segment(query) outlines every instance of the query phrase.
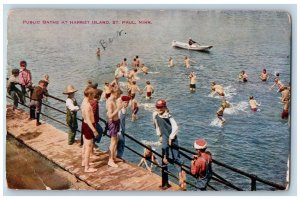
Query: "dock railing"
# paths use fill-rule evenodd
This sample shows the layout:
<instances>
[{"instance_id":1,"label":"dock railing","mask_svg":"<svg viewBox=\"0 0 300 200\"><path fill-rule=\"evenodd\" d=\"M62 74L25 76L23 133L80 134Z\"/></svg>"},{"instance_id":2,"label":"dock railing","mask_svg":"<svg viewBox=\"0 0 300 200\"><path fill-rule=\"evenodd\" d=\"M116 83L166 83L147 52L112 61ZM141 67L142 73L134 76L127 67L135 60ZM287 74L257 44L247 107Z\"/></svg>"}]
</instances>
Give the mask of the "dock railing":
<instances>
[{"instance_id":1,"label":"dock railing","mask_svg":"<svg viewBox=\"0 0 300 200\"><path fill-rule=\"evenodd\" d=\"M228 165L217 160L213 159L213 165L224 168L240 175L244 176L249 179L250 179L250 183L251 191L256 191L257 182L270 186L275 190L285 190L286 186L281 185L261 178L253 174L248 173L234 167ZM225 186L238 191L242 191L245 190L241 188L232 183L225 178L220 175L213 170L213 175L211 179ZM179 146L172 145L171 148L175 147L179 149L180 155L191 161L193 156L197 154L196 152ZM150 160L150 162L160 168L162 172L162 183L164 182L164 178L168 175L178 180L180 178L173 173L167 170L164 165L160 165ZM124 136L140 146L146 148L153 153L162 159L162 155L150 148L149 148L144 144L126 133L125 132ZM190 166L180 163L174 162L170 162L174 165L176 165L186 172L189 176L193 178L195 183L196 177L190 173ZM64 126L68 127L67 124L56 119L43 113L40 114ZM129 150L137 155L142 158L146 158L142 154L138 152L131 147L125 145L125 148ZM105 119L100 118L101 121L105 126L103 135L110 137L107 133L108 129L107 123ZM45 103L42 103L43 105L52 109L62 114L66 115L66 112L58 109ZM51 95L49 94L46 96L62 103L66 101ZM200 189L194 183L187 181L184 182L191 187L196 189ZM215 187L217 186L212 186L209 182L208 188L215 191L219 190ZM20 104L28 108L30 107L25 104ZM12 99L8 94L6 98ZM27 95L24 97L31 99ZM82 119L78 118L77 119L82 122ZM76 131L81 132L80 129Z\"/></svg>"}]
</instances>

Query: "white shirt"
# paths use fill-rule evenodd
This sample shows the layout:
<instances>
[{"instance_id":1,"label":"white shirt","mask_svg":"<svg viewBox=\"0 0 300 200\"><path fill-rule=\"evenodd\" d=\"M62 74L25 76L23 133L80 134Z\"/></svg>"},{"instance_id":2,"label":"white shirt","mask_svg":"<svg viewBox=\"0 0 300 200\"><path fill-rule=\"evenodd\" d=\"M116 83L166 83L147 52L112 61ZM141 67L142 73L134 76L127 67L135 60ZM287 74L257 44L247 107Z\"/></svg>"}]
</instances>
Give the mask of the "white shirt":
<instances>
[{"instance_id":1,"label":"white shirt","mask_svg":"<svg viewBox=\"0 0 300 200\"><path fill-rule=\"evenodd\" d=\"M74 106L73 101L72 99L68 98L66 100L66 106L70 111L75 112L73 111L78 111L80 109L79 106Z\"/></svg>"}]
</instances>

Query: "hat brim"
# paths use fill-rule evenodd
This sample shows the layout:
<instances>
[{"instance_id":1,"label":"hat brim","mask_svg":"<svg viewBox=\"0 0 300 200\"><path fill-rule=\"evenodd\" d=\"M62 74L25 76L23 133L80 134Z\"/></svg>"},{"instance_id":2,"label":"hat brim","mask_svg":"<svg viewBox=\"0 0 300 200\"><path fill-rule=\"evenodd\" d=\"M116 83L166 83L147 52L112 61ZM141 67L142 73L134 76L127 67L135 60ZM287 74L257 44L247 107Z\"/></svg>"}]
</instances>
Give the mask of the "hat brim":
<instances>
[{"instance_id":1,"label":"hat brim","mask_svg":"<svg viewBox=\"0 0 300 200\"><path fill-rule=\"evenodd\" d=\"M69 94L77 92L79 90L75 90L71 91L64 91L63 94Z\"/></svg>"}]
</instances>

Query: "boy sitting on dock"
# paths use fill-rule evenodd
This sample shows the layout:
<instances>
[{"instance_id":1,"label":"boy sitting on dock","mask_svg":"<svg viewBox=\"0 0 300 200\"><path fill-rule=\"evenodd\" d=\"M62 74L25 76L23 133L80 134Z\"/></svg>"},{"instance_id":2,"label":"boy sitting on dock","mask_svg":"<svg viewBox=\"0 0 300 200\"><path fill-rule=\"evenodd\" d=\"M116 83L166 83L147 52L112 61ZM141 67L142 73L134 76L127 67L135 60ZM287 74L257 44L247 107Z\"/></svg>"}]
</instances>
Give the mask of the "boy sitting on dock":
<instances>
[{"instance_id":1,"label":"boy sitting on dock","mask_svg":"<svg viewBox=\"0 0 300 200\"><path fill-rule=\"evenodd\" d=\"M138 165L139 166L143 166L144 164L146 168L150 173L152 170L153 164L155 164L159 165L159 164L156 157L152 151L151 152L152 148L150 145L145 145L148 147L144 149L144 157L143 157ZM148 164L150 161L150 168ZM148 163L147 162L148 160Z\"/></svg>"}]
</instances>

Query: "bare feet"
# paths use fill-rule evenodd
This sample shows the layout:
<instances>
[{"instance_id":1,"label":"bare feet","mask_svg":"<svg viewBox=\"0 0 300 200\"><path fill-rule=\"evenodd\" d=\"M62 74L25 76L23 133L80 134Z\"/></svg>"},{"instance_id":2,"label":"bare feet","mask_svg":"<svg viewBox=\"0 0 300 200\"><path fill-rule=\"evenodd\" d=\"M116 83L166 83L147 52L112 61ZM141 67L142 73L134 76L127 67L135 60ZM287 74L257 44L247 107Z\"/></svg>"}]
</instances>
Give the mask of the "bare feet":
<instances>
[{"instance_id":1,"label":"bare feet","mask_svg":"<svg viewBox=\"0 0 300 200\"><path fill-rule=\"evenodd\" d=\"M118 166L119 165L115 164L113 160L109 160L108 163L109 166L112 167L117 168Z\"/></svg>"},{"instance_id":2,"label":"bare feet","mask_svg":"<svg viewBox=\"0 0 300 200\"><path fill-rule=\"evenodd\" d=\"M84 172L89 173L96 172L98 170L94 168L85 168Z\"/></svg>"}]
</instances>

